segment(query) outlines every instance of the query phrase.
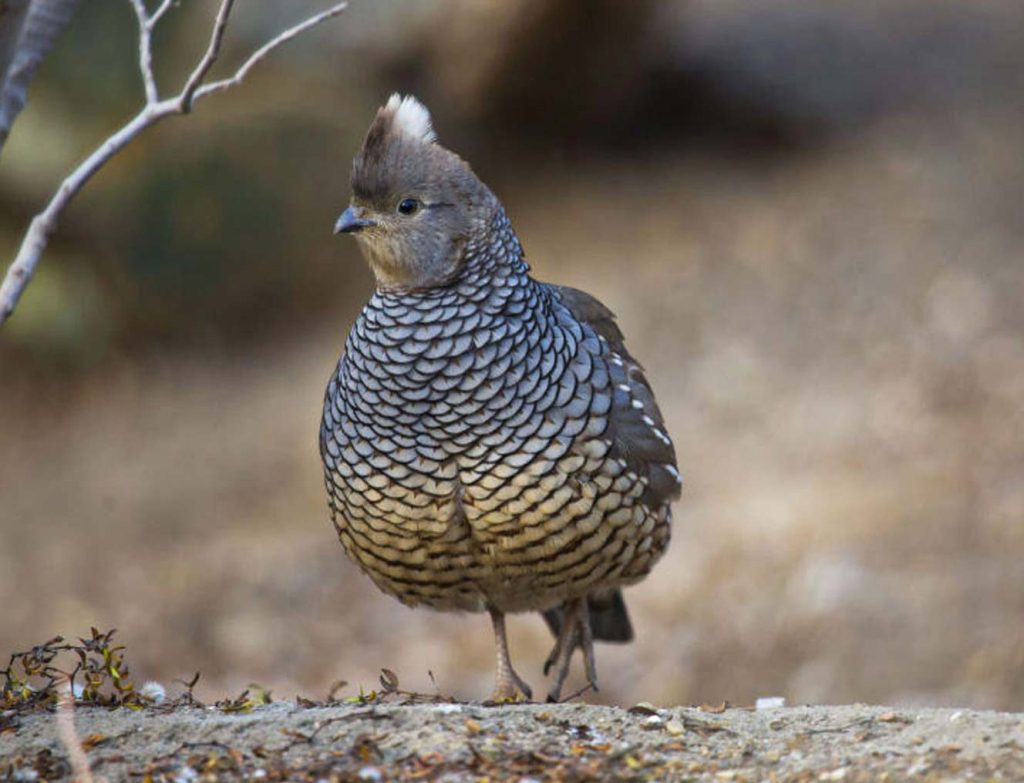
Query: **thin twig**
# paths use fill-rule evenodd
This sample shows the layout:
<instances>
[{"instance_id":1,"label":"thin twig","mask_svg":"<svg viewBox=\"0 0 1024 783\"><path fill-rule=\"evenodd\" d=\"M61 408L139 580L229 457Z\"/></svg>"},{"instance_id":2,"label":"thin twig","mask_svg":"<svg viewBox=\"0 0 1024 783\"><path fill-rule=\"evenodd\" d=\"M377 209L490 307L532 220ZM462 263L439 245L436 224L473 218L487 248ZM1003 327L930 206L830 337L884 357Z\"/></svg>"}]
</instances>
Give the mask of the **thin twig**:
<instances>
[{"instance_id":1,"label":"thin twig","mask_svg":"<svg viewBox=\"0 0 1024 783\"><path fill-rule=\"evenodd\" d=\"M159 21L176 0L163 0L160 6L150 15L148 24L151 30Z\"/></svg>"},{"instance_id":2,"label":"thin twig","mask_svg":"<svg viewBox=\"0 0 1024 783\"><path fill-rule=\"evenodd\" d=\"M198 89L195 96L196 99L240 84L254 65L276 48L306 31L343 12L347 6L347 2L341 2L284 31L255 51L231 77L212 82Z\"/></svg>"},{"instance_id":3,"label":"thin twig","mask_svg":"<svg viewBox=\"0 0 1024 783\"><path fill-rule=\"evenodd\" d=\"M180 95L181 106L184 113L190 112L193 104L193 98L197 89L218 57L230 14L234 4L234 0L221 0L208 47L199 63L190 76Z\"/></svg>"},{"instance_id":4,"label":"thin twig","mask_svg":"<svg viewBox=\"0 0 1024 783\"><path fill-rule=\"evenodd\" d=\"M56 721L59 736L68 753L69 759L74 775L73 780L77 783L93 783L94 780L86 753L76 730L74 722L74 696L71 678L67 677L66 687L60 689L56 713Z\"/></svg>"},{"instance_id":5,"label":"thin twig","mask_svg":"<svg viewBox=\"0 0 1024 783\"><path fill-rule=\"evenodd\" d=\"M152 68L151 33L154 26L173 4L173 0L164 0L151 15L147 12L144 0L130 0L137 16L139 28L139 65L146 93L146 105L130 121L108 138L72 171L61 184L43 211L34 217L0 287L0 326L10 317L35 270L50 237L56 229L61 215L68 204L97 171L125 146L147 128L170 115L188 113L195 101L215 92L240 84L252 68L276 48L315 26L343 12L348 2L340 2L282 32L255 51L231 77L203 86L203 81L218 56L234 0L222 0L220 5L207 50L177 96L160 101Z\"/></svg>"},{"instance_id":6,"label":"thin twig","mask_svg":"<svg viewBox=\"0 0 1024 783\"><path fill-rule=\"evenodd\" d=\"M560 704L572 701L584 695L589 691L596 689L592 683L588 682L588 683L576 691L565 697L556 702Z\"/></svg>"},{"instance_id":7,"label":"thin twig","mask_svg":"<svg viewBox=\"0 0 1024 783\"><path fill-rule=\"evenodd\" d=\"M130 0L137 18L139 30L139 66L143 81L147 105L155 103L159 100L157 87L152 66L152 55L151 36L152 24L145 5L144 0Z\"/></svg>"}]
</instances>

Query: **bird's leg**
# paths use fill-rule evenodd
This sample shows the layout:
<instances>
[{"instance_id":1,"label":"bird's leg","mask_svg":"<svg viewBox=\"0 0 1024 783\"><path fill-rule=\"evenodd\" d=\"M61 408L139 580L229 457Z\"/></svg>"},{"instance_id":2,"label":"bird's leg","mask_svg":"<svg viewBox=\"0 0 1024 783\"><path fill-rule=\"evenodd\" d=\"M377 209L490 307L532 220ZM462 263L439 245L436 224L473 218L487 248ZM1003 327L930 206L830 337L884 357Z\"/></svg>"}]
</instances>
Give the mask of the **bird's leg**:
<instances>
[{"instance_id":1,"label":"bird's leg","mask_svg":"<svg viewBox=\"0 0 1024 783\"><path fill-rule=\"evenodd\" d=\"M548 702L557 702L568 674L573 652L578 646L582 650L587 678L589 683L594 690L598 690L592 637L586 596L565 602L563 606L563 623L554 647L545 664L545 674L553 665L558 664L556 681L548 695Z\"/></svg>"},{"instance_id":2,"label":"bird's leg","mask_svg":"<svg viewBox=\"0 0 1024 783\"><path fill-rule=\"evenodd\" d=\"M574 628L567 620L565 606L558 609L561 614L562 621L556 638L555 643L545 661L543 668L543 672L545 676L549 675L551 669L558 661L566 644L570 642L570 637L573 637Z\"/></svg>"},{"instance_id":3,"label":"bird's leg","mask_svg":"<svg viewBox=\"0 0 1024 783\"><path fill-rule=\"evenodd\" d=\"M581 600L581 606L579 614L579 629L578 642L583 656L586 676L589 684L594 691L599 690L597 679L592 630L590 620L588 600L584 596Z\"/></svg>"},{"instance_id":4,"label":"bird's leg","mask_svg":"<svg viewBox=\"0 0 1024 783\"><path fill-rule=\"evenodd\" d=\"M492 696L493 701L498 702L523 698L527 700L532 699L532 689L514 670L511 663L508 648L504 613L494 609L489 609L497 648L497 658L495 686Z\"/></svg>"},{"instance_id":5,"label":"bird's leg","mask_svg":"<svg viewBox=\"0 0 1024 783\"><path fill-rule=\"evenodd\" d=\"M572 656L578 642L578 627L579 599L574 599L564 603L562 609L562 625L554 647L545 664L545 674L552 666L557 664L556 680L548 695L548 702L558 702L563 684L567 678Z\"/></svg>"}]
</instances>

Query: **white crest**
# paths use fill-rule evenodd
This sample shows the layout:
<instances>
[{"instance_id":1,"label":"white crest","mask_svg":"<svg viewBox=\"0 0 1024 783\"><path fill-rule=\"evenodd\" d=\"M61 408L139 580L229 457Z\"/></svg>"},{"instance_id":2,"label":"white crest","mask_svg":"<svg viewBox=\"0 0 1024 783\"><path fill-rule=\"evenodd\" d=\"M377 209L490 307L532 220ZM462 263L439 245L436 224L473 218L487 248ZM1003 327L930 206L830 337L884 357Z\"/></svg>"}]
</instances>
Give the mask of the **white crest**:
<instances>
[{"instance_id":1,"label":"white crest","mask_svg":"<svg viewBox=\"0 0 1024 783\"><path fill-rule=\"evenodd\" d=\"M437 140L433 130L429 110L417 99L411 95L403 97L397 93L392 93L384 109L393 115L393 129L414 137L426 143L431 143Z\"/></svg>"}]
</instances>

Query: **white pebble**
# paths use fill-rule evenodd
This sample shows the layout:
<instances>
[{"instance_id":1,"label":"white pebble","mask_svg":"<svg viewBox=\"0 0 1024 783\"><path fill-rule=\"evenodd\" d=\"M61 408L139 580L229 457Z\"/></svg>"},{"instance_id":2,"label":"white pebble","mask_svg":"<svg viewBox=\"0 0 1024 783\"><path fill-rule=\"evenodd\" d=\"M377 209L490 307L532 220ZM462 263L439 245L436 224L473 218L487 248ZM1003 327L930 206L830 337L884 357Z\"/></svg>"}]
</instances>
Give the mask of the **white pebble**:
<instances>
[{"instance_id":1,"label":"white pebble","mask_svg":"<svg viewBox=\"0 0 1024 783\"><path fill-rule=\"evenodd\" d=\"M378 768L370 766L360 768L356 776L361 780L371 781L376 783L382 780L383 776L381 772Z\"/></svg>"},{"instance_id":2,"label":"white pebble","mask_svg":"<svg viewBox=\"0 0 1024 783\"><path fill-rule=\"evenodd\" d=\"M755 703L755 708L758 710L763 710L780 708L785 707L786 702L784 697L758 697Z\"/></svg>"},{"instance_id":3,"label":"white pebble","mask_svg":"<svg viewBox=\"0 0 1024 783\"><path fill-rule=\"evenodd\" d=\"M27 767L20 767L14 771L11 779L20 783L29 783L38 780L39 776L35 769Z\"/></svg>"},{"instance_id":4,"label":"white pebble","mask_svg":"<svg viewBox=\"0 0 1024 783\"><path fill-rule=\"evenodd\" d=\"M450 714L462 711L462 706L458 704L439 704L433 708L433 711L442 713L443 714Z\"/></svg>"},{"instance_id":5,"label":"white pebble","mask_svg":"<svg viewBox=\"0 0 1024 783\"><path fill-rule=\"evenodd\" d=\"M166 692L164 687L159 682L153 681L149 681L144 684L140 690L140 694L142 697L152 701L157 704L163 703L166 699Z\"/></svg>"},{"instance_id":6,"label":"white pebble","mask_svg":"<svg viewBox=\"0 0 1024 783\"><path fill-rule=\"evenodd\" d=\"M821 781L841 781L845 779L849 770L849 767L841 767L827 772L823 772L817 777Z\"/></svg>"}]
</instances>

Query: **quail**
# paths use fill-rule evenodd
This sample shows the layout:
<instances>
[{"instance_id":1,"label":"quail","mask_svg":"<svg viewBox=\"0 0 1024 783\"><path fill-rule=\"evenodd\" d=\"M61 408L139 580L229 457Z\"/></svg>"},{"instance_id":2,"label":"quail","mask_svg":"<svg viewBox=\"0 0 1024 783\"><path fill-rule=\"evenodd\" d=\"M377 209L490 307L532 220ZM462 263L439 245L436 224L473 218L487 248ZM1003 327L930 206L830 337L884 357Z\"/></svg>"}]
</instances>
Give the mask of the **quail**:
<instances>
[{"instance_id":1,"label":"quail","mask_svg":"<svg viewBox=\"0 0 1024 783\"><path fill-rule=\"evenodd\" d=\"M501 203L464 160L437 142L428 110L415 97L394 94L377 113L352 166L352 201L336 221L335 232L354 236L376 279L375 291L353 325L325 396L319 440L330 512L344 550L381 590L413 608L490 613L497 650L494 700L532 698L531 689L511 666L505 629L506 613L541 611L557 638L543 671L556 670L548 699L558 701L575 651L580 649L589 686L597 688L593 640L630 641L633 633L620 590L646 576L669 544L672 502L682 487L674 450L643 369L630 355L611 311L588 293L535 280Z\"/></svg>"}]
</instances>

